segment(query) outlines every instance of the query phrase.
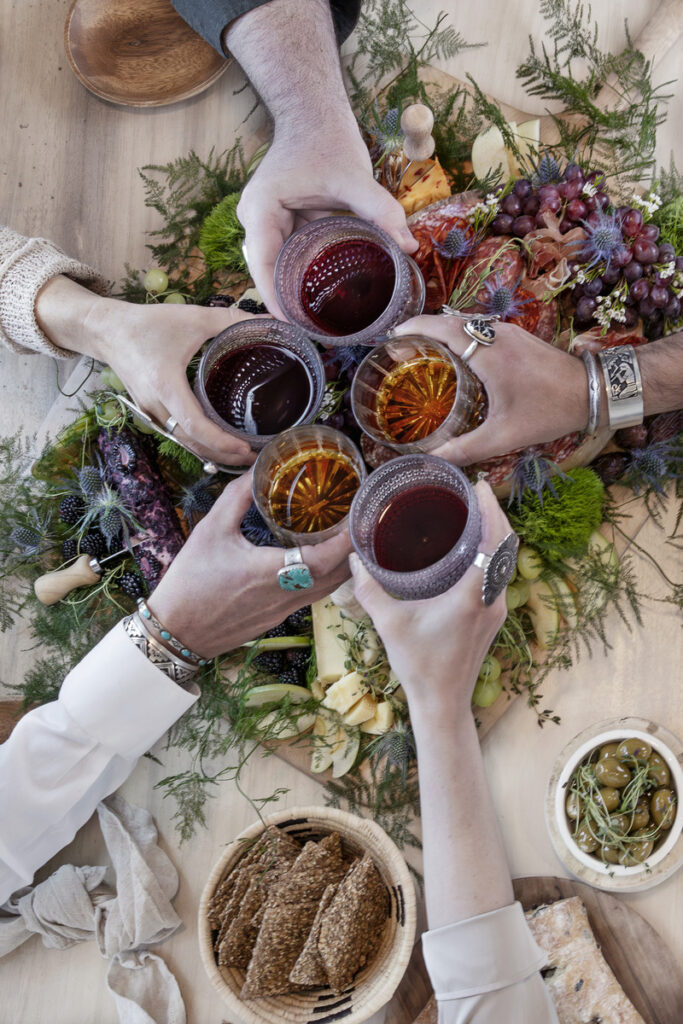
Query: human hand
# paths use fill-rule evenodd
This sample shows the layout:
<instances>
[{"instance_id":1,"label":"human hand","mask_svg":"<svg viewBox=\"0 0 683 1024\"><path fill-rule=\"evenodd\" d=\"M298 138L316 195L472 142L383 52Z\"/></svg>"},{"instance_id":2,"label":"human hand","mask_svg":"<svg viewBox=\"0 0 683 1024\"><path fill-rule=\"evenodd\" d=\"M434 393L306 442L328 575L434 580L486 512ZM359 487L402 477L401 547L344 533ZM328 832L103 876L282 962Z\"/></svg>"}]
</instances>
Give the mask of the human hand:
<instances>
[{"instance_id":1,"label":"human hand","mask_svg":"<svg viewBox=\"0 0 683 1024\"><path fill-rule=\"evenodd\" d=\"M259 294L272 314L282 318L283 314L276 300L273 280L276 260L281 247L293 231L304 223L330 214L336 210L347 209L382 228L393 237L404 252L413 252L418 244L408 230L403 207L374 179L369 154L354 121L345 128L338 123L334 132L305 132L297 136L290 126L280 126L277 120L272 144L242 194L236 213L246 230L245 244L250 270Z\"/></svg>"},{"instance_id":2,"label":"human hand","mask_svg":"<svg viewBox=\"0 0 683 1024\"><path fill-rule=\"evenodd\" d=\"M489 407L486 421L474 430L449 440L433 453L459 466L484 460L532 445L550 441L574 431L584 430L589 417L587 372L582 361L533 336L515 324L495 323L495 343L489 347L480 345L471 358L470 367L483 383L488 395ZM394 328L395 336L416 333L440 341L460 356L471 342L458 318L443 315L419 316ZM606 421L606 402L602 402L602 421Z\"/></svg>"},{"instance_id":3,"label":"human hand","mask_svg":"<svg viewBox=\"0 0 683 1024\"><path fill-rule=\"evenodd\" d=\"M482 603L482 570L472 565L452 588L440 596L424 600L408 601L394 599L370 575L355 554L350 559L357 599L371 617L387 651L389 662L407 694L412 715L415 708L428 709L437 714L444 705L469 707L475 681L484 657L507 614L504 592L488 607ZM482 519L481 551L491 554L510 531L510 526L489 485L482 481L475 488Z\"/></svg>"},{"instance_id":4,"label":"human hand","mask_svg":"<svg viewBox=\"0 0 683 1024\"><path fill-rule=\"evenodd\" d=\"M154 614L182 642L205 657L212 657L233 649L279 623L295 610L329 594L349 576L348 557L351 545L347 531L317 545L302 547L303 558L314 578L314 586L308 590L286 591L279 586L277 572L284 565L283 548L257 547L248 542L240 532L240 523L251 503L252 474L248 473L229 484L209 514L197 525L148 602Z\"/></svg>"},{"instance_id":5,"label":"human hand","mask_svg":"<svg viewBox=\"0 0 683 1024\"><path fill-rule=\"evenodd\" d=\"M207 457L228 465L243 465L254 461L255 455L246 443L226 433L206 416L191 389L186 374L187 365L203 343L230 325L251 316L235 307L225 308L167 304L141 305L100 297L70 279L56 276L38 295L36 314L45 333L62 348L91 356L111 366L139 407L163 425L170 415L179 421L173 436L186 443L203 458Z\"/></svg>"}]
</instances>

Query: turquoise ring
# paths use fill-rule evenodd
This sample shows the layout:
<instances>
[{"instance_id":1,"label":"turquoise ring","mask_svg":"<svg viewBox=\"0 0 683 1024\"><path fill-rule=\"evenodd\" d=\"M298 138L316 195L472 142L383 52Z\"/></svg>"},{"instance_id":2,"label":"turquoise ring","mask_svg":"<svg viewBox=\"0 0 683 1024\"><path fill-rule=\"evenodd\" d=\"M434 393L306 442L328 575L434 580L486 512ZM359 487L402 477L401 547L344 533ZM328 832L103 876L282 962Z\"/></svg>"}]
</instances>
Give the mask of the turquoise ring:
<instances>
[{"instance_id":1,"label":"turquoise ring","mask_svg":"<svg viewBox=\"0 0 683 1024\"><path fill-rule=\"evenodd\" d=\"M313 577L308 566L304 563L301 548L297 547L285 549L284 556L284 565L278 572L278 581L281 588L287 591L305 590L313 587L314 583Z\"/></svg>"}]
</instances>

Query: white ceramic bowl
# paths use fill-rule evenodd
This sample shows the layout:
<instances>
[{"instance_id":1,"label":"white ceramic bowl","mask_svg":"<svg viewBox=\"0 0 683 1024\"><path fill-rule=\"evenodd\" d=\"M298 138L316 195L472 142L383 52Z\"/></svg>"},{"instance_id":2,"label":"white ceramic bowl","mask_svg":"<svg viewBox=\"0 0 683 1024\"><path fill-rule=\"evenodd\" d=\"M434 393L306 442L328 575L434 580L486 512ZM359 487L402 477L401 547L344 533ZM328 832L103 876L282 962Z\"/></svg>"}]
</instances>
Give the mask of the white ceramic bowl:
<instances>
[{"instance_id":1,"label":"white ceramic bowl","mask_svg":"<svg viewBox=\"0 0 683 1024\"><path fill-rule=\"evenodd\" d=\"M563 750L556 761L550 778L546 798L546 821L555 852L566 868L581 881L607 891L632 892L648 889L669 877L683 862L683 809L680 804L683 793L683 745L679 739L662 727L646 720L637 718L622 718L599 723L588 728L573 739ZM565 805L569 780L582 759L596 747L625 738L635 738L645 740L666 761L678 800L674 822L665 839L645 863L629 867L602 863L599 859L581 851L573 840L566 814Z\"/></svg>"}]
</instances>

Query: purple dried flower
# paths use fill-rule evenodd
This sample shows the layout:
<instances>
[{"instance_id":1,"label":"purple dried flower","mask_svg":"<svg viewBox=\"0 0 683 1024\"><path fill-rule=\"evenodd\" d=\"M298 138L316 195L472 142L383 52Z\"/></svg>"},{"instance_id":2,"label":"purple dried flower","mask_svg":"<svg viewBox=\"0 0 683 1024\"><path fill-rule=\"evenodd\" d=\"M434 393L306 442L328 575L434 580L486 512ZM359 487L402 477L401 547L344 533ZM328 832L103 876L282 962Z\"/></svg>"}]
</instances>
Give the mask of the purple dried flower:
<instances>
[{"instance_id":1,"label":"purple dried flower","mask_svg":"<svg viewBox=\"0 0 683 1024\"><path fill-rule=\"evenodd\" d=\"M525 305L529 302L529 298L520 298L517 292L517 285L511 288L504 284L500 275L496 274L485 282L484 287L486 294L484 300L485 312L490 315L496 314L503 320L507 320L513 317L520 315Z\"/></svg>"},{"instance_id":2,"label":"purple dried flower","mask_svg":"<svg viewBox=\"0 0 683 1024\"><path fill-rule=\"evenodd\" d=\"M586 266L589 268L603 263L608 267L617 250L623 246L622 230L614 212L608 214L598 209L594 224L583 222L587 235L586 239L581 243L582 258L588 261Z\"/></svg>"},{"instance_id":3,"label":"purple dried flower","mask_svg":"<svg viewBox=\"0 0 683 1024\"><path fill-rule=\"evenodd\" d=\"M521 506L525 490L529 490L535 494L543 507L543 491L548 490L554 498L558 497L552 478L556 476L562 479L571 479L559 469L555 462L537 454L534 449L530 449L518 458L507 479L511 478L512 485L508 505L515 503Z\"/></svg>"},{"instance_id":4,"label":"purple dried flower","mask_svg":"<svg viewBox=\"0 0 683 1024\"><path fill-rule=\"evenodd\" d=\"M474 236L466 231L458 227L453 227L445 237L441 243L432 238L431 240L434 247L441 256L446 259L456 259L461 260L467 258L472 251L474 242Z\"/></svg>"}]
</instances>

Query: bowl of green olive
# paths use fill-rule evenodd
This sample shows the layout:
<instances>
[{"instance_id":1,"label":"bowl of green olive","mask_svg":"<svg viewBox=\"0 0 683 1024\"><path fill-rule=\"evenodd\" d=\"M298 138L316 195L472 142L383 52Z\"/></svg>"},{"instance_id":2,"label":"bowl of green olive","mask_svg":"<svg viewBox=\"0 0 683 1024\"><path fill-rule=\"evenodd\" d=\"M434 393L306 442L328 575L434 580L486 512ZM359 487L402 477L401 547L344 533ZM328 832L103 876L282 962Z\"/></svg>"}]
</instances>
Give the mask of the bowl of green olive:
<instances>
[{"instance_id":1,"label":"bowl of green olive","mask_svg":"<svg viewBox=\"0 0 683 1024\"><path fill-rule=\"evenodd\" d=\"M637 891L648 888L670 876L683 862L683 812L678 803L683 790L683 744L663 727L643 719L623 718L595 725L575 737L557 759L550 780L546 803L546 818L555 851L570 872L589 884L612 891Z\"/></svg>"}]
</instances>

